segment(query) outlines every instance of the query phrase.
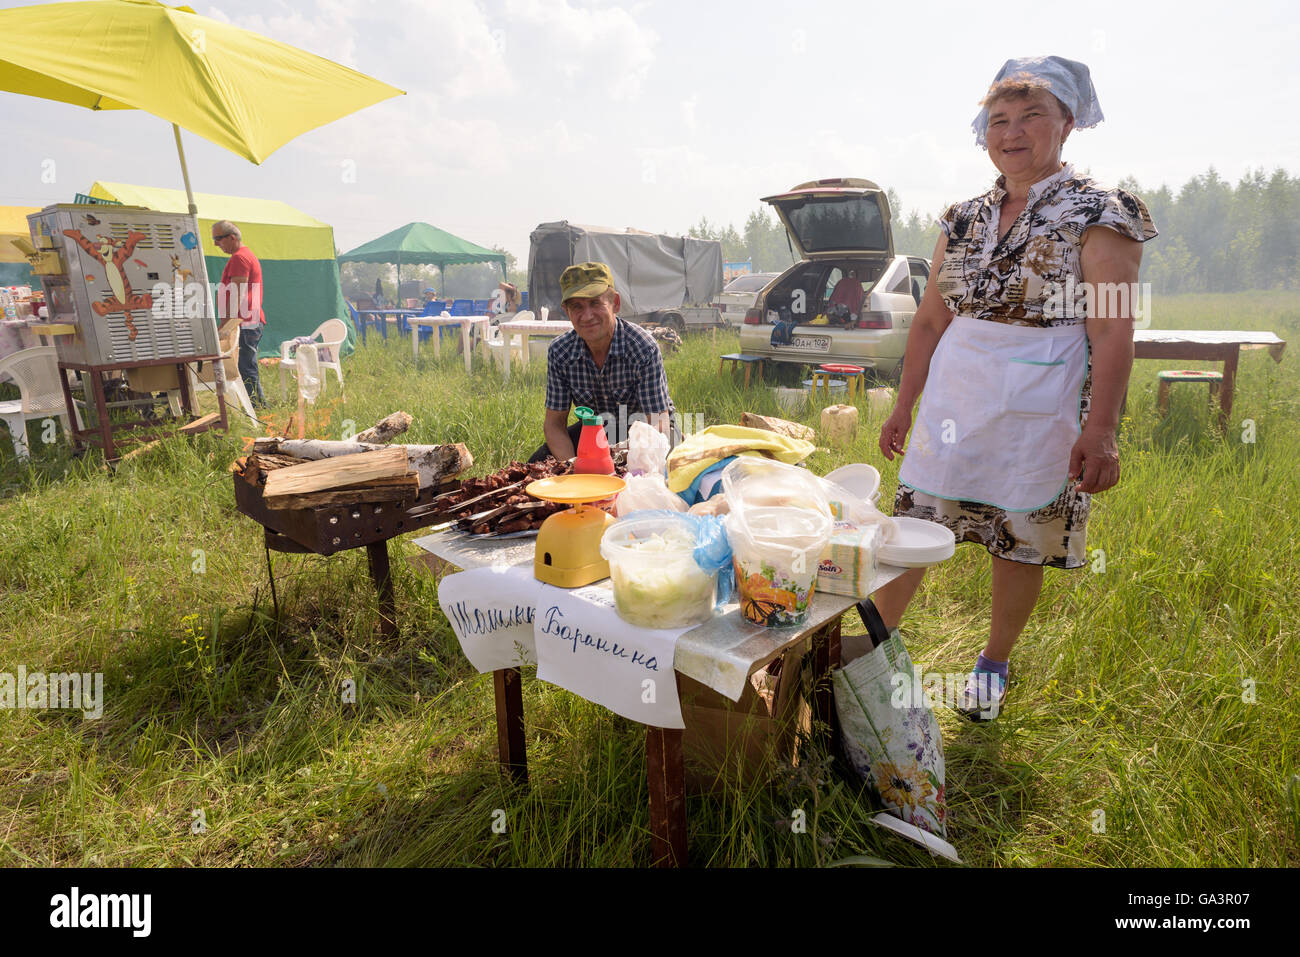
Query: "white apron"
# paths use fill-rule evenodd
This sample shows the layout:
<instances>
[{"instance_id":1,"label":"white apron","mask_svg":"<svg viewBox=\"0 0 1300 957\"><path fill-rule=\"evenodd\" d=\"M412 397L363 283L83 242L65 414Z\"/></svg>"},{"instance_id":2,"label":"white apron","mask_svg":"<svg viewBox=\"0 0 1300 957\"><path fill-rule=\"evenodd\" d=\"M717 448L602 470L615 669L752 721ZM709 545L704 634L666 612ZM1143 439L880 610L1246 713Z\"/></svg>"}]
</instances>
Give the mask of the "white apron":
<instances>
[{"instance_id":1,"label":"white apron","mask_svg":"<svg viewBox=\"0 0 1300 957\"><path fill-rule=\"evenodd\" d=\"M1079 435L1080 398L1088 364L1089 347L1084 325L1038 328L956 316L945 331L933 355L899 480L934 497L992 505L1013 512L1033 511L1051 503L1063 490L1068 477L1069 454Z\"/></svg>"}]
</instances>

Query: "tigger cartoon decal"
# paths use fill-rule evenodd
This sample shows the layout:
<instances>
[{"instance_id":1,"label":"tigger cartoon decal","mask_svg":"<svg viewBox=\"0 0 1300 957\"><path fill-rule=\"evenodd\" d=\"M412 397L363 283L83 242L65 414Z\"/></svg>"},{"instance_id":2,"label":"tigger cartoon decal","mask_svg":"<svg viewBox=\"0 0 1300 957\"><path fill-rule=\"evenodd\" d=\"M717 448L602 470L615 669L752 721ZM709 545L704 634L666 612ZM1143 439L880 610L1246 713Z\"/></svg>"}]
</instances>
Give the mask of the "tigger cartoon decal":
<instances>
[{"instance_id":1,"label":"tigger cartoon decal","mask_svg":"<svg viewBox=\"0 0 1300 957\"><path fill-rule=\"evenodd\" d=\"M137 295L133 293L124 266L139 242L146 238L146 234L130 230L125 240L116 241L102 234L97 235L94 242L88 239L79 230L66 228L63 233L73 240L104 267L105 277L113 293L113 298L90 304L92 309L100 317L116 312L123 312L130 340L134 340L138 334L132 318L132 310L149 310L152 306L152 296L147 293Z\"/></svg>"}]
</instances>

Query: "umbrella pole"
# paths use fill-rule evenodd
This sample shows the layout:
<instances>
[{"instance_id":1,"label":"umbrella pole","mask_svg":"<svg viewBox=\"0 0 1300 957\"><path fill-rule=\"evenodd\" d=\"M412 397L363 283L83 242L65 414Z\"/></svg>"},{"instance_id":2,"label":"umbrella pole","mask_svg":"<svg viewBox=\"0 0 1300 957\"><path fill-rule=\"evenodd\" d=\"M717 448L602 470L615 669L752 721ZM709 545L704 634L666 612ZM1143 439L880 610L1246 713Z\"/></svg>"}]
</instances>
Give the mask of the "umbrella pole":
<instances>
[{"instance_id":1,"label":"umbrella pole","mask_svg":"<svg viewBox=\"0 0 1300 957\"><path fill-rule=\"evenodd\" d=\"M190 182L179 126L173 122L173 129L188 201L188 208L190 215L197 217L198 211L194 199Z\"/></svg>"}]
</instances>

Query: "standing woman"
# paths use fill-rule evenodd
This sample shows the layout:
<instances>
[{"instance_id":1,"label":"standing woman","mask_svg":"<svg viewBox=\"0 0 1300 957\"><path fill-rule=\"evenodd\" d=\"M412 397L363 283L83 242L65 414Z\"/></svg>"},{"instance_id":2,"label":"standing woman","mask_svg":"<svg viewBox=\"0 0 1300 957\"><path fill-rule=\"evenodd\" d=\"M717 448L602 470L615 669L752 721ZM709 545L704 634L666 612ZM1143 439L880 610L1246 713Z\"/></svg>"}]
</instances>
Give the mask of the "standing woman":
<instances>
[{"instance_id":1,"label":"standing woman","mask_svg":"<svg viewBox=\"0 0 1300 957\"><path fill-rule=\"evenodd\" d=\"M1095 127L1103 118L1086 64L1053 56L1008 60L996 76L972 128L1000 175L990 191L949 208L940 219L942 235L934 252L935 277L925 291L910 330L896 406L882 428L879 446L887 459L904 452L894 513L937 521L952 529L958 541L983 544L993 560L990 635L968 681L962 712L975 719L996 717L1005 694L1008 659L1040 595L1044 566L1072 569L1084 565L1090 496L1115 486L1120 475L1116 430L1133 357L1131 296L1137 289L1142 243L1158 234L1143 202L1128 192L1103 187L1062 161L1061 150L1072 129ZM889 628L897 627L925 572L915 568L876 593L874 601ZM921 397L914 428L912 408Z\"/></svg>"}]
</instances>

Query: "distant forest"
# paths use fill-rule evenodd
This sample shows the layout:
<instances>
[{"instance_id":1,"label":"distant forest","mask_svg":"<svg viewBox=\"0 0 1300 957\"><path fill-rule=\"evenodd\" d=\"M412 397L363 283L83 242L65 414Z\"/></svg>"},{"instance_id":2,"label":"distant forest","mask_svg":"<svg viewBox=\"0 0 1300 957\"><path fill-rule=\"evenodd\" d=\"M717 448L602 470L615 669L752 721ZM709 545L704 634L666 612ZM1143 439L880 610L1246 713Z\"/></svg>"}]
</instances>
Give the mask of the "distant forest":
<instances>
[{"instance_id":1,"label":"distant forest","mask_svg":"<svg viewBox=\"0 0 1300 957\"><path fill-rule=\"evenodd\" d=\"M1128 177L1115 185L1137 194L1146 204L1161 235L1145 245L1140 278L1159 292L1229 292L1250 289L1300 289L1300 179L1281 169L1267 175L1262 168L1248 173L1234 187L1212 167L1204 174L1193 177L1176 191L1165 185L1151 189ZM778 271L789 265L791 258L780 223L765 206L749 216L742 234L732 226L717 228L703 218L688 234L722 241L724 258L732 262L753 259L755 271ZM935 220L941 209L927 216L914 209L904 215L901 198L891 187L887 192L893 217L892 227L896 253L931 257L939 234Z\"/></svg>"}]
</instances>

